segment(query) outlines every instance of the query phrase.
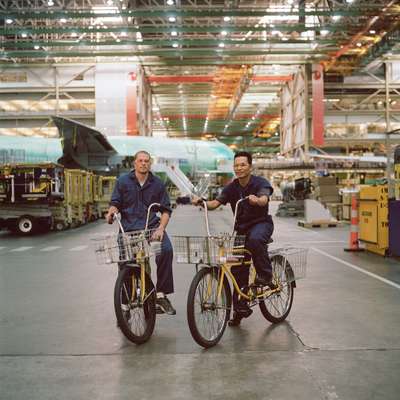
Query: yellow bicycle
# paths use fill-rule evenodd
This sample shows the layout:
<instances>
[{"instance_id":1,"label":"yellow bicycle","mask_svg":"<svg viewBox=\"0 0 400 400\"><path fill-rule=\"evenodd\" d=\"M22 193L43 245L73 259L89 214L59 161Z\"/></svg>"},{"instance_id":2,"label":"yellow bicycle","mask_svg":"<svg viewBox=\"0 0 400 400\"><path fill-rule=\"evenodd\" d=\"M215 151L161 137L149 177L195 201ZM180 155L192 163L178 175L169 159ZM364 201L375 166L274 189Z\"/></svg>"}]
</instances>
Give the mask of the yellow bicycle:
<instances>
[{"instance_id":1,"label":"yellow bicycle","mask_svg":"<svg viewBox=\"0 0 400 400\"><path fill-rule=\"evenodd\" d=\"M119 226L119 233L95 239L95 250L99 264L118 264L119 270L114 289L114 307L118 325L126 338L137 344L142 344L150 338L154 330L156 317L156 291L151 278L150 257L158 254L161 250L161 242L151 240L154 229L148 229L149 218L151 209L161 206L157 203L153 203L148 207L145 229L131 232L125 232L118 216L114 216Z\"/></svg>"},{"instance_id":2,"label":"yellow bicycle","mask_svg":"<svg viewBox=\"0 0 400 400\"><path fill-rule=\"evenodd\" d=\"M203 202L207 232L207 236L174 236L174 252L178 263L194 263L197 271L190 286L187 301L187 315L190 331L195 341L200 345L206 348L212 347L218 343L224 332L230 316L232 301L231 289L229 281L241 300L245 300L250 307L259 306L264 317L271 323L278 323L284 321L290 312L293 302L296 280L305 276L307 253L307 249L287 246L273 249L269 251L272 267L273 279L276 289L254 285L255 270L250 261L245 261L245 255L250 253L245 249L245 237L234 233L226 234L210 235L207 205ZM230 269L234 266L238 266L251 269L249 285L240 288ZM236 220L240 200L235 206L234 221Z\"/></svg>"}]
</instances>

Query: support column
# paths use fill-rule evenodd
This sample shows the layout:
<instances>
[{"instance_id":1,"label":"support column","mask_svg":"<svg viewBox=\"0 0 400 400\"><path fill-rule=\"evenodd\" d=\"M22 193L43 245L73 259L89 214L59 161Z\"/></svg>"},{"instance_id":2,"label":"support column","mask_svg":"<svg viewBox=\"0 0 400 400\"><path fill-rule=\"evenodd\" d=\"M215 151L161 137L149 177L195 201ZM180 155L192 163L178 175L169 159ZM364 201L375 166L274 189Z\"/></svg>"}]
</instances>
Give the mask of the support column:
<instances>
[{"instance_id":1,"label":"support column","mask_svg":"<svg viewBox=\"0 0 400 400\"><path fill-rule=\"evenodd\" d=\"M126 100L126 110L127 132L127 136L134 136L139 135L137 120L137 76L136 72L130 72L128 75L127 91Z\"/></svg>"}]
</instances>

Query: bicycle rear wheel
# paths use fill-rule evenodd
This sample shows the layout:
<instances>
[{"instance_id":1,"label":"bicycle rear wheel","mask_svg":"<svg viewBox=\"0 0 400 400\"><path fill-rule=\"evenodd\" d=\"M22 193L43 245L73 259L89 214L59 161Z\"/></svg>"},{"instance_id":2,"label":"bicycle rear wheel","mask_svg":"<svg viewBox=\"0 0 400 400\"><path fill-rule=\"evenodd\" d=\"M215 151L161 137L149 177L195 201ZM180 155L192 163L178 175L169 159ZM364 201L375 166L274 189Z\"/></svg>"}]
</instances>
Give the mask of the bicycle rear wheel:
<instances>
[{"instance_id":1,"label":"bicycle rear wheel","mask_svg":"<svg viewBox=\"0 0 400 400\"><path fill-rule=\"evenodd\" d=\"M147 341L153 333L156 317L156 311L155 304L156 296L154 286L148 275L146 273L145 290L144 298L142 295L143 286L142 284L140 267L126 267L120 270L115 286L114 293L114 307L119 327L127 339L137 344L141 344Z\"/></svg>"},{"instance_id":2,"label":"bicycle rear wheel","mask_svg":"<svg viewBox=\"0 0 400 400\"><path fill-rule=\"evenodd\" d=\"M220 296L218 296L218 285L220 273L220 268L212 268L207 266L199 270L193 279L189 290L187 304L187 315L190 331L195 341L203 347L208 348L217 344L224 332L230 313L231 301L231 292L229 284L225 277Z\"/></svg>"},{"instance_id":3,"label":"bicycle rear wheel","mask_svg":"<svg viewBox=\"0 0 400 400\"><path fill-rule=\"evenodd\" d=\"M293 281L293 272L291 267L287 260L282 255L274 255L271 259L273 278L274 283L278 285L281 289L281 290L272 294L259 303L260 309L264 317L271 323L278 323L284 321L290 312L292 306L294 295L294 289L295 285Z\"/></svg>"}]
</instances>

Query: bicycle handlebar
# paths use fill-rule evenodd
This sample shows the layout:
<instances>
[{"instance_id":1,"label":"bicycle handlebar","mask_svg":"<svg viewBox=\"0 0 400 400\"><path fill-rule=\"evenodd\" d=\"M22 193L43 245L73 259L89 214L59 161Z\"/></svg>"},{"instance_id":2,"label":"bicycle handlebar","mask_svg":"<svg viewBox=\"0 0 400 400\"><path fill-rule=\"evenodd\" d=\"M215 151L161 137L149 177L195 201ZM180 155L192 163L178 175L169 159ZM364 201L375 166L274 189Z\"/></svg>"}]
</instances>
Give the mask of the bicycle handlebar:
<instances>
[{"instance_id":1,"label":"bicycle handlebar","mask_svg":"<svg viewBox=\"0 0 400 400\"><path fill-rule=\"evenodd\" d=\"M153 207L159 207L161 206L160 203L151 203L147 210L146 221L146 222L144 230L147 230L150 216L150 212ZM119 215L121 214L117 213L114 213L113 216L114 220L117 220L120 229L122 233L125 233L121 223L121 219Z\"/></svg>"},{"instance_id":2,"label":"bicycle handlebar","mask_svg":"<svg viewBox=\"0 0 400 400\"><path fill-rule=\"evenodd\" d=\"M207 233L208 236L211 236L209 226L208 212L207 201L203 199L201 199L205 212L205 217ZM246 200L248 200L249 196L247 196L243 198L238 200L235 206L235 209L233 221L233 228L232 235L234 234L235 230L234 228L235 226L237 215L238 208L240 203Z\"/></svg>"}]
</instances>

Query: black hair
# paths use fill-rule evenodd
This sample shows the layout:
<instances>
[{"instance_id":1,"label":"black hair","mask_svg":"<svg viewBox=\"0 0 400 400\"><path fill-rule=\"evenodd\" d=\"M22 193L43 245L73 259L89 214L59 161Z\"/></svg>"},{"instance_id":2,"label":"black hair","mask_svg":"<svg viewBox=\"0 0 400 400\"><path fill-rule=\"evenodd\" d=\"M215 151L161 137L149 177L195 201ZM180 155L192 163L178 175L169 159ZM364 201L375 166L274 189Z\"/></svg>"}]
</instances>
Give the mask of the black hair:
<instances>
[{"instance_id":1,"label":"black hair","mask_svg":"<svg viewBox=\"0 0 400 400\"><path fill-rule=\"evenodd\" d=\"M249 165L252 165L252 157L251 153L245 151L241 151L234 154L234 160L239 157L246 157L248 161Z\"/></svg>"}]
</instances>

